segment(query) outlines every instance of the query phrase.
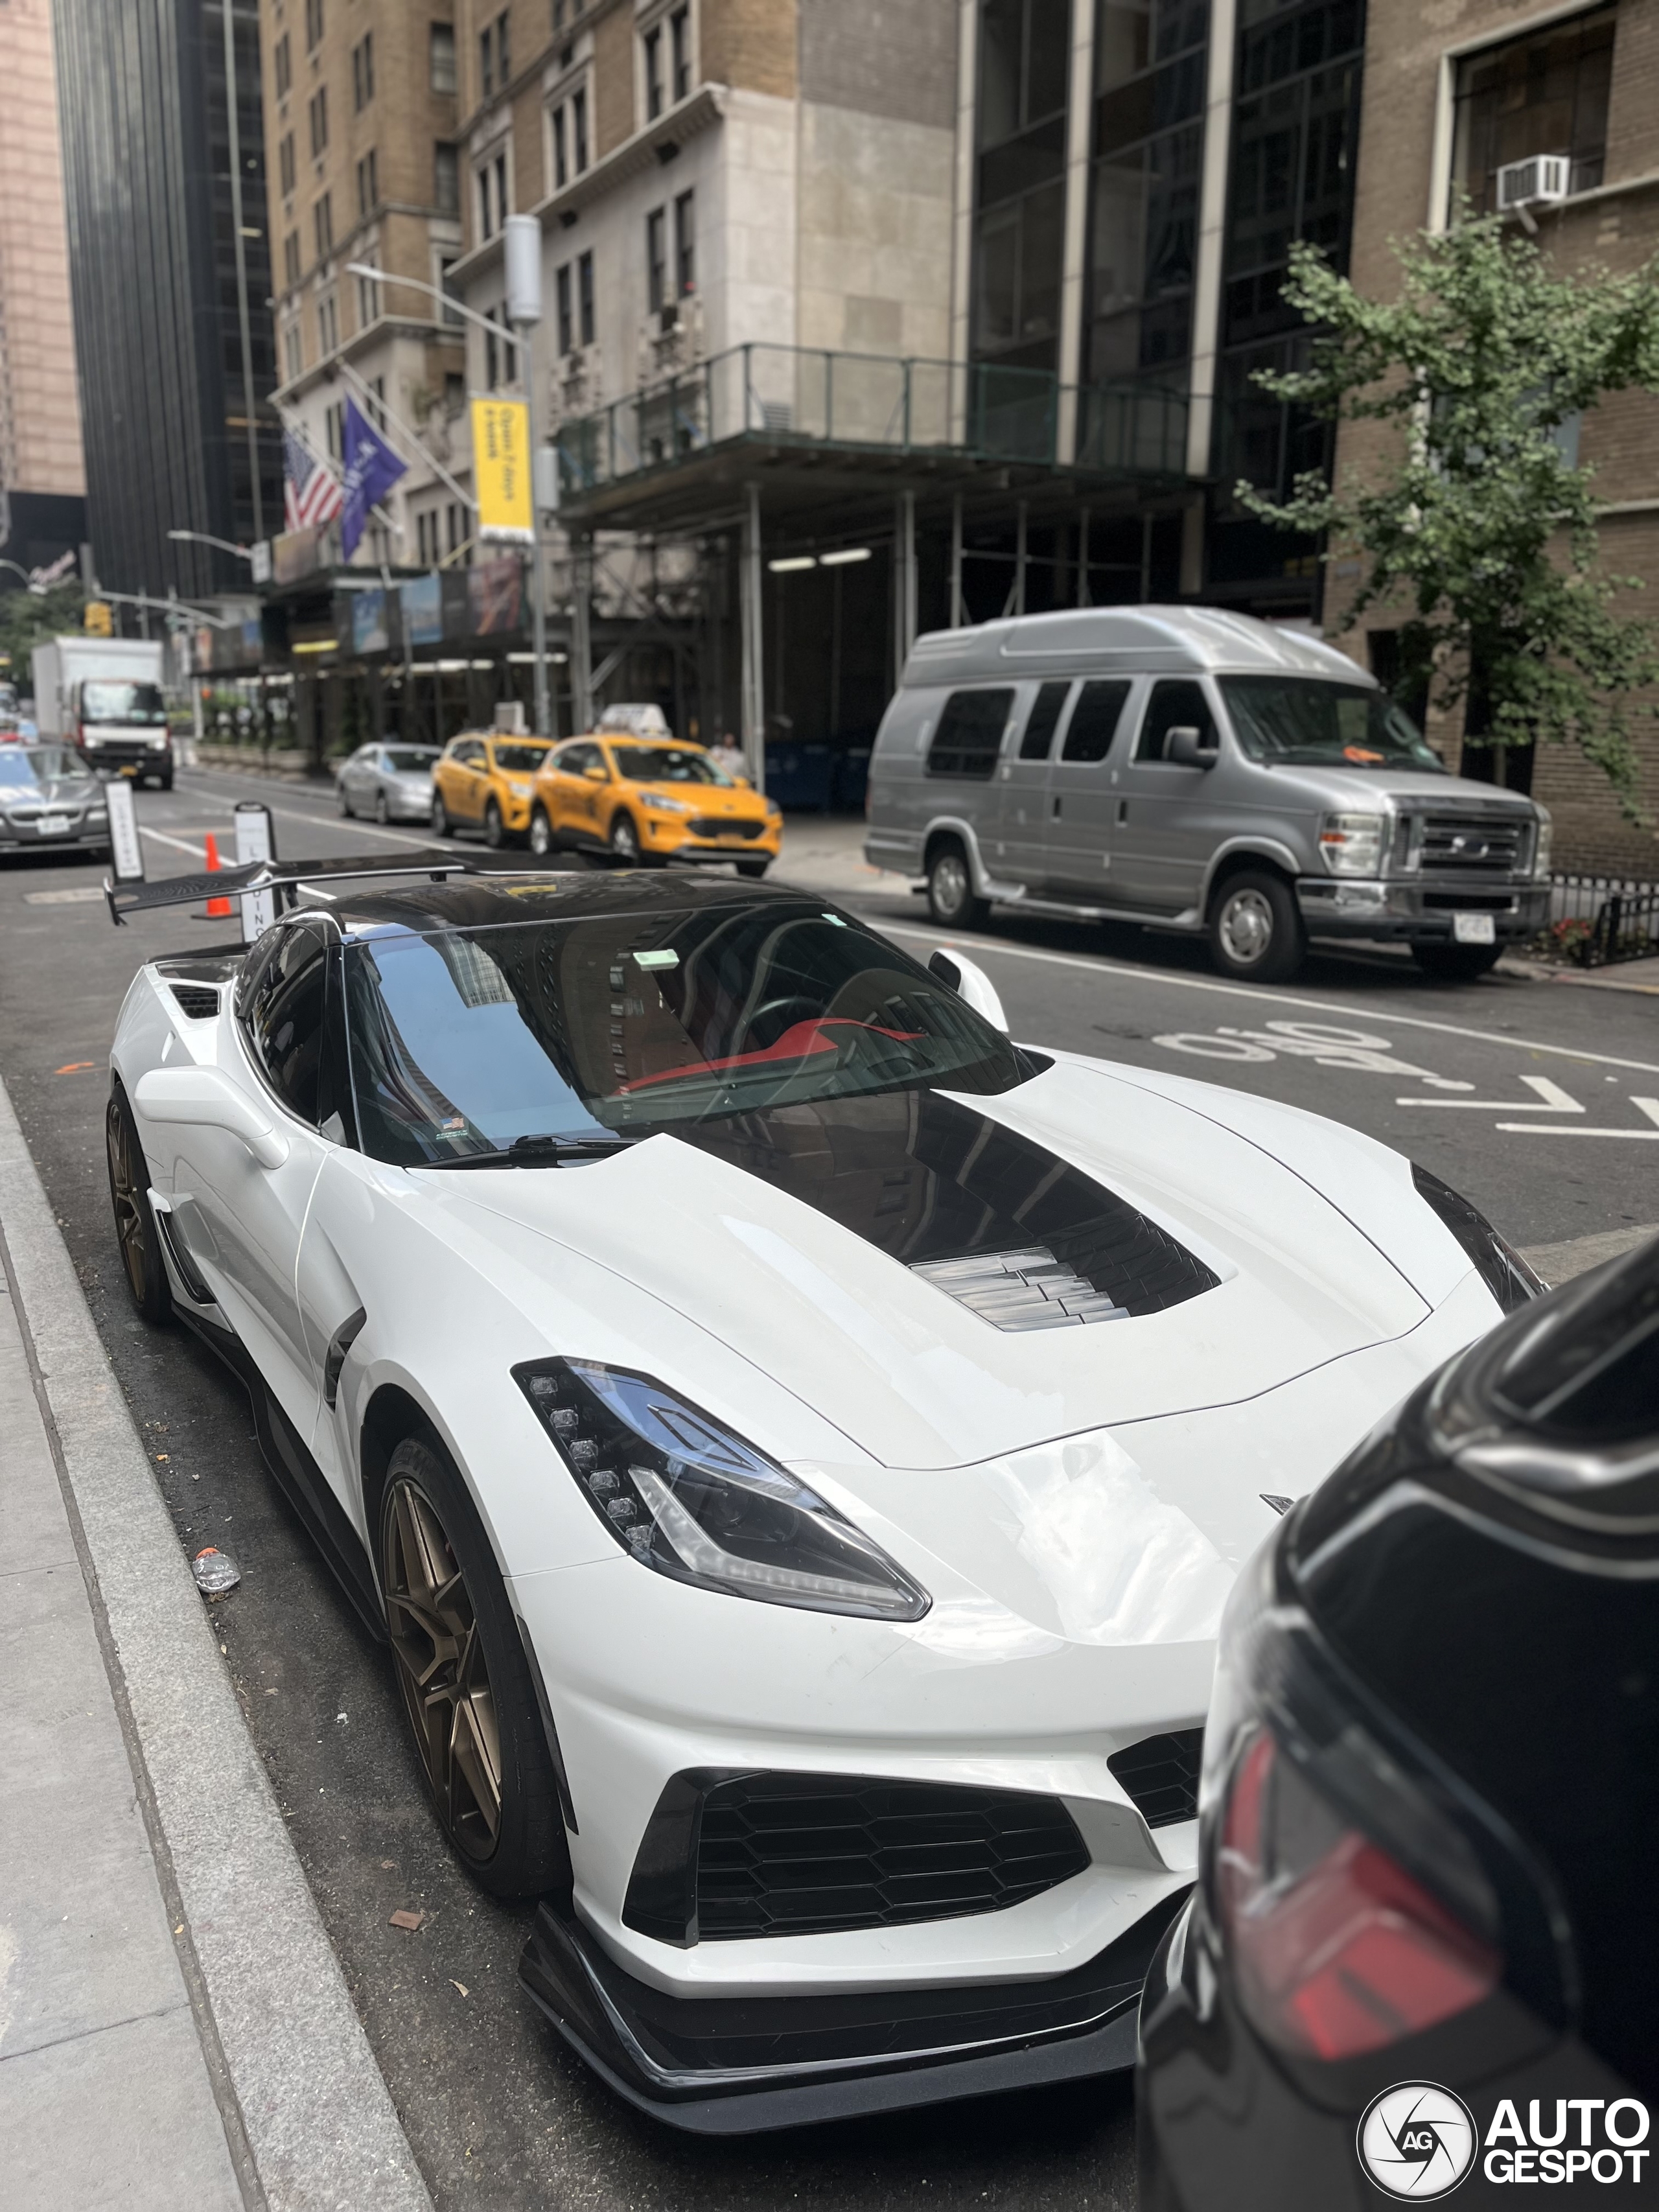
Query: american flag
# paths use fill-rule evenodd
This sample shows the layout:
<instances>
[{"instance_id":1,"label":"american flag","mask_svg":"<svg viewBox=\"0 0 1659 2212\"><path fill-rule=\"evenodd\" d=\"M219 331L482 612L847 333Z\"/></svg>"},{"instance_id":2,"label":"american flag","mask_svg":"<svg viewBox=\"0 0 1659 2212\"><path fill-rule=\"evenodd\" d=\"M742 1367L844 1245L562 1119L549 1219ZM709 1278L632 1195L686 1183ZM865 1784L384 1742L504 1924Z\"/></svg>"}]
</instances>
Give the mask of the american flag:
<instances>
[{"instance_id":1,"label":"american flag","mask_svg":"<svg viewBox=\"0 0 1659 2212\"><path fill-rule=\"evenodd\" d=\"M292 429L283 430L285 522L289 531L325 524L339 512L343 503L343 490L338 478L313 454L299 434Z\"/></svg>"}]
</instances>

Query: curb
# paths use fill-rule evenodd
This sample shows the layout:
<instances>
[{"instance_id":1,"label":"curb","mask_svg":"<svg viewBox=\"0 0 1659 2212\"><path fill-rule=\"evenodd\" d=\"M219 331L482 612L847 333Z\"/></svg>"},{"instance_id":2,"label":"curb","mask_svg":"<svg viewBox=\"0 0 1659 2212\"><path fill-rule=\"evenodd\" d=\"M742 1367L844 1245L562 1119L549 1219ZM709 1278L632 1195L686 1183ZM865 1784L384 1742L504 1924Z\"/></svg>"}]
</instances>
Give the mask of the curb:
<instances>
[{"instance_id":1,"label":"curb","mask_svg":"<svg viewBox=\"0 0 1659 2212\"><path fill-rule=\"evenodd\" d=\"M223 1666L209 1617L103 1348L3 1083L0 1083L0 1230L37 1390L76 1532L114 1698L164 1891L179 1900L181 1966L249 2212L431 2212L431 2201L376 2063Z\"/></svg>"}]
</instances>

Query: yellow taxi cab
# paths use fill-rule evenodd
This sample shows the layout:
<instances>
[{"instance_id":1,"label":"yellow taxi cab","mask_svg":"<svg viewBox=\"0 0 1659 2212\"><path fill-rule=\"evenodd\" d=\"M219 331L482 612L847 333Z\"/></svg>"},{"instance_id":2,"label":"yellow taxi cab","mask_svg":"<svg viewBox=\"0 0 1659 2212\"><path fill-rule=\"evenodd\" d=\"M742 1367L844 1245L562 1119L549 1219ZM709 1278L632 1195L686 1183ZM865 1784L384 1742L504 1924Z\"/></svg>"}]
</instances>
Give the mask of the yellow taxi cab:
<instances>
[{"instance_id":1,"label":"yellow taxi cab","mask_svg":"<svg viewBox=\"0 0 1659 2212\"><path fill-rule=\"evenodd\" d=\"M532 781L549 750L550 740L522 735L466 734L452 738L434 766L431 824L434 836L447 838L459 830L480 831L493 849L522 838L530 828L533 797Z\"/></svg>"},{"instance_id":2,"label":"yellow taxi cab","mask_svg":"<svg viewBox=\"0 0 1659 2212\"><path fill-rule=\"evenodd\" d=\"M781 809L744 781L729 777L702 747L659 737L604 734L568 740L549 751L536 776L528 834L532 852L543 856L560 848L605 851L626 866L657 865L665 861L732 862L744 876L762 877L778 854L781 831Z\"/></svg>"}]
</instances>

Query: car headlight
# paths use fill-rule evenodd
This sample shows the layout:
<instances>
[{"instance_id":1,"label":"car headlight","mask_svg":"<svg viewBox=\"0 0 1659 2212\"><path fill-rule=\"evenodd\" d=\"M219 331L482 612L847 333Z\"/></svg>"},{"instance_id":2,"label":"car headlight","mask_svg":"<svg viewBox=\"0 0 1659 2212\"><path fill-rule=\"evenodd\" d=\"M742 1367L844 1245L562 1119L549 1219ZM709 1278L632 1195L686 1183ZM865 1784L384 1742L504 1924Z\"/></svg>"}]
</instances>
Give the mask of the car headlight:
<instances>
[{"instance_id":1,"label":"car headlight","mask_svg":"<svg viewBox=\"0 0 1659 2212\"><path fill-rule=\"evenodd\" d=\"M918 1620L932 1601L881 1549L804 1483L708 1415L647 1376L594 1362L556 1359L515 1367L514 1377L596 1514L633 1558L667 1577L708 1590L811 1610L892 1620Z\"/></svg>"},{"instance_id":2,"label":"car headlight","mask_svg":"<svg viewBox=\"0 0 1659 2212\"><path fill-rule=\"evenodd\" d=\"M1543 1292L1547 1285L1474 1205L1428 1170L1413 1164L1413 1175L1416 1190L1461 1245L1502 1310L1511 1313Z\"/></svg>"},{"instance_id":3,"label":"car headlight","mask_svg":"<svg viewBox=\"0 0 1659 2212\"><path fill-rule=\"evenodd\" d=\"M1536 878L1547 879L1551 872L1553 829L1553 817L1548 809L1534 803L1538 817L1536 828L1532 872Z\"/></svg>"},{"instance_id":4,"label":"car headlight","mask_svg":"<svg viewBox=\"0 0 1659 2212\"><path fill-rule=\"evenodd\" d=\"M661 813L683 816L691 813L694 810L691 805L684 800L661 794L646 793L641 795L641 802L647 810Z\"/></svg>"},{"instance_id":5,"label":"car headlight","mask_svg":"<svg viewBox=\"0 0 1659 2212\"><path fill-rule=\"evenodd\" d=\"M158 750L166 748L169 742L169 733L163 732L149 736L147 742L150 748Z\"/></svg>"},{"instance_id":6,"label":"car headlight","mask_svg":"<svg viewBox=\"0 0 1659 2212\"><path fill-rule=\"evenodd\" d=\"M1379 872L1389 817L1376 813L1337 812L1323 816L1319 834L1320 849L1328 872L1340 876L1369 876Z\"/></svg>"}]
</instances>

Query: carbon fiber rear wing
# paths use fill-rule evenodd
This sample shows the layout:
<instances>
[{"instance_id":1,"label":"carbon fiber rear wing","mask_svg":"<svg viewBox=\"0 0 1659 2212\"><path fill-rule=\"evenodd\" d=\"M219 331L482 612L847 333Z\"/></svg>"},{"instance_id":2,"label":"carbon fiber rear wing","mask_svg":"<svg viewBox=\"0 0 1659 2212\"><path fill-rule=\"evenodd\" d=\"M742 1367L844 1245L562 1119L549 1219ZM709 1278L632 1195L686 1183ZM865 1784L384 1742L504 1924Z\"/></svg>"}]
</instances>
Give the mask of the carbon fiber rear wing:
<instances>
[{"instance_id":1,"label":"carbon fiber rear wing","mask_svg":"<svg viewBox=\"0 0 1659 2212\"><path fill-rule=\"evenodd\" d=\"M269 891L278 913L295 906L302 886L363 877L418 877L434 881L479 872L471 861L436 848L396 860L384 855L353 856L306 861L260 860L240 866L149 881L106 879L103 888L112 924L122 927L129 915L161 908L196 904L215 898Z\"/></svg>"}]
</instances>

